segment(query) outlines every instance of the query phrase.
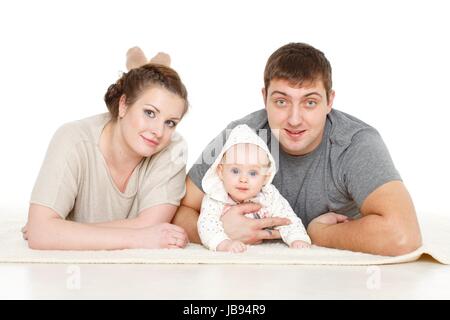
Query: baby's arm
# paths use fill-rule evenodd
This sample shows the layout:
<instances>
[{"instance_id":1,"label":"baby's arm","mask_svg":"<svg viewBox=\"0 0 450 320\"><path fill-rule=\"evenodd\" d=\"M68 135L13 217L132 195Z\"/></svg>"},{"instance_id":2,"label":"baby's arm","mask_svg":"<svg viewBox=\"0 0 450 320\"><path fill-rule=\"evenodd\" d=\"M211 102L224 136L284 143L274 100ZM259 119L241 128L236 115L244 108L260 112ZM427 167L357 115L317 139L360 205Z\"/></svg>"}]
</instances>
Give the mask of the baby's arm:
<instances>
[{"instance_id":1,"label":"baby's arm","mask_svg":"<svg viewBox=\"0 0 450 320\"><path fill-rule=\"evenodd\" d=\"M271 185L267 193L268 198L270 205L267 209L271 215L271 216L287 218L291 221L291 224L284 226L277 227L284 242L293 248L300 248L309 247L311 243L311 240L306 231L301 220L295 213L291 207L288 202L278 191L275 186Z\"/></svg>"},{"instance_id":2,"label":"baby's arm","mask_svg":"<svg viewBox=\"0 0 450 320\"><path fill-rule=\"evenodd\" d=\"M225 232L220 218L225 206L217 201L216 201L205 195L202 202L200 214L197 225L200 238L204 246L213 251L220 251L241 252L245 250L245 245L239 241L234 241L229 238Z\"/></svg>"}]
</instances>

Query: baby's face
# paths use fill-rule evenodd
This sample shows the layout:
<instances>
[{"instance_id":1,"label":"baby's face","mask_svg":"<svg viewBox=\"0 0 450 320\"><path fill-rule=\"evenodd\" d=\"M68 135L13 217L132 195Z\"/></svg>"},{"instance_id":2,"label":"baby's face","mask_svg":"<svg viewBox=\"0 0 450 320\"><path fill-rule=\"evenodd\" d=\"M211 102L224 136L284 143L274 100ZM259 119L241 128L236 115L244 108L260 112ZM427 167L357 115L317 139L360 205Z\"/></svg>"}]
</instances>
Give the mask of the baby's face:
<instances>
[{"instance_id":1,"label":"baby's face","mask_svg":"<svg viewBox=\"0 0 450 320\"><path fill-rule=\"evenodd\" d=\"M269 160L266 153L262 149L255 145L247 144L237 144L229 149L225 154L221 164L218 167L218 174L224 184L225 189L233 200L237 202L242 202L250 199L256 196L261 190L268 178Z\"/></svg>"}]
</instances>

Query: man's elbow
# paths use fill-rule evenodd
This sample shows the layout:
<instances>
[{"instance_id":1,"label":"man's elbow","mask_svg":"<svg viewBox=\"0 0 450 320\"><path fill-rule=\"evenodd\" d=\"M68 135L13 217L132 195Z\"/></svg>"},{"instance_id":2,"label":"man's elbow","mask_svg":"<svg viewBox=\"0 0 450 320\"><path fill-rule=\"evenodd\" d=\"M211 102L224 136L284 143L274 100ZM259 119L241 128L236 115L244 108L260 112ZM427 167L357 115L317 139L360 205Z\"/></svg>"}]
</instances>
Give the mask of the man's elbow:
<instances>
[{"instance_id":1,"label":"man's elbow","mask_svg":"<svg viewBox=\"0 0 450 320\"><path fill-rule=\"evenodd\" d=\"M393 240L392 245L389 250L389 254L387 255L394 256L398 256L407 254L416 250L422 245L422 240L420 230L415 231L398 231Z\"/></svg>"}]
</instances>

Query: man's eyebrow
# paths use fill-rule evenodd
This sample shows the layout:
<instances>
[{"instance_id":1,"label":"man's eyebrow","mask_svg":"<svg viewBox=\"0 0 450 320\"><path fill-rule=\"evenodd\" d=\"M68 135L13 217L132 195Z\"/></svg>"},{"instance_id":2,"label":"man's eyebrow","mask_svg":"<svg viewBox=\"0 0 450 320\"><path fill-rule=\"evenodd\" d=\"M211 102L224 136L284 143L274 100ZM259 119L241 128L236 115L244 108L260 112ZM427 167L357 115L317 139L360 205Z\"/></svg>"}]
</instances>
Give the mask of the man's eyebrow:
<instances>
[{"instance_id":1,"label":"man's eyebrow","mask_svg":"<svg viewBox=\"0 0 450 320\"><path fill-rule=\"evenodd\" d=\"M275 94L282 94L280 95L288 96L288 94L285 94L287 93L280 91L276 90L272 92L270 96L273 96Z\"/></svg>"},{"instance_id":2,"label":"man's eyebrow","mask_svg":"<svg viewBox=\"0 0 450 320\"><path fill-rule=\"evenodd\" d=\"M153 107L159 114L160 112L160 110L155 106L151 104L145 104L145 105Z\"/></svg>"},{"instance_id":3,"label":"man's eyebrow","mask_svg":"<svg viewBox=\"0 0 450 320\"><path fill-rule=\"evenodd\" d=\"M323 96L318 92L312 92L307 94L303 97L308 97L312 95L319 95L321 97Z\"/></svg>"}]
</instances>

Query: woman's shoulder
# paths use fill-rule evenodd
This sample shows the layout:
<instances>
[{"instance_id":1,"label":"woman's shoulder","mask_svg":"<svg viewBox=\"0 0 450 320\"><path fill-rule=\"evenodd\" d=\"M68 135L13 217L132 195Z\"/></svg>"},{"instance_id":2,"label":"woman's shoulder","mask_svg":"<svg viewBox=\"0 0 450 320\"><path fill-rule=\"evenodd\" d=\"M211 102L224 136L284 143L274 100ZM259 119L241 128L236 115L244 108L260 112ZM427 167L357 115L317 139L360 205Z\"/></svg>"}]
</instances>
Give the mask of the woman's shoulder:
<instances>
[{"instance_id":1,"label":"woman's shoulder","mask_svg":"<svg viewBox=\"0 0 450 320\"><path fill-rule=\"evenodd\" d=\"M63 140L65 144L69 143L71 144L80 142L85 141L94 142L94 144L100 135L101 131L106 123L111 119L108 113L104 113L78 120L72 121L65 123L59 127L56 131L54 135L54 139Z\"/></svg>"}]
</instances>

